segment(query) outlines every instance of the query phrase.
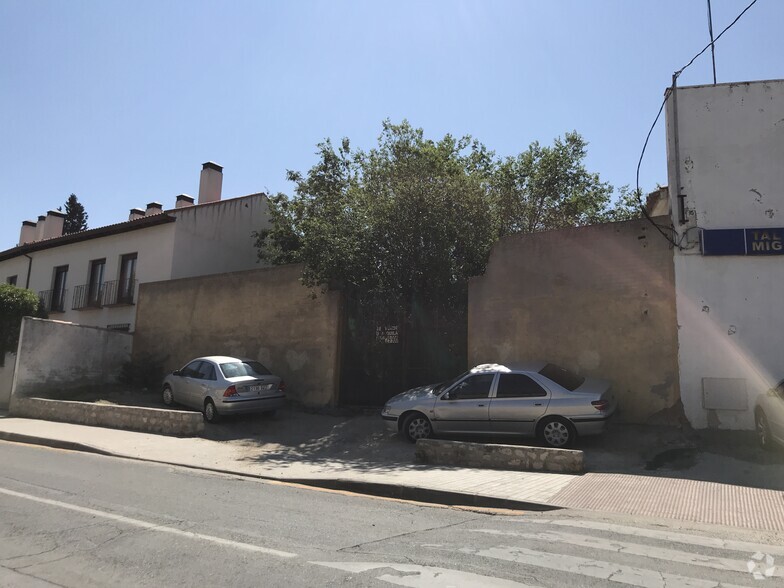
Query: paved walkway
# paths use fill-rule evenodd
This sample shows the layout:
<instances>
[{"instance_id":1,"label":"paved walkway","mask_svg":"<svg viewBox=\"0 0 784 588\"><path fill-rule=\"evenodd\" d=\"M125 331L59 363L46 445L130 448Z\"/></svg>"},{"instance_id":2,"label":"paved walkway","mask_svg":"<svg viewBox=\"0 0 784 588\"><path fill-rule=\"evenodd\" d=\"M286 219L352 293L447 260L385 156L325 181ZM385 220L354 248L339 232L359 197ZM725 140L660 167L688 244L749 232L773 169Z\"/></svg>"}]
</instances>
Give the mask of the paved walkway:
<instances>
[{"instance_id":1,"label":"paved walkway","mask_svg":"<svg viewBox=\"0 0 784 588\"><path fill-rule=\"evenodd\" d=\"M217 470L280 480L321 483L331 481L386 485L479 496L500 501L535 503L541 505L616 512L641 516L659 517L764 530L784 531L784 492L690 480L619 474L588 473L583 476L459 468L401 463L364 462L360 459L348 460L340 456L308 461L271 459L251 443L235 441L216 441L199 438L179 438L31 419L3 418L0 422L0 439L19 440L24 436L38 440L86 446L108 454L142 460Z\"/></svg>"}]
</instances>

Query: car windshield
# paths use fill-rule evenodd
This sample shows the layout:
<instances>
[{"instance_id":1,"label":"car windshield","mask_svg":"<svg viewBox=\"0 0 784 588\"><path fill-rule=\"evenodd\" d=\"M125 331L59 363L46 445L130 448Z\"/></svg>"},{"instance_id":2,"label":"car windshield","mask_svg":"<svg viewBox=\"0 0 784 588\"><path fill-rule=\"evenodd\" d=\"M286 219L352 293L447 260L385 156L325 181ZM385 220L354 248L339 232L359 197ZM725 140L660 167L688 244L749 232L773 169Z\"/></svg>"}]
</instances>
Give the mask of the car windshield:
<instances>
[{"instance_id":1,"label":"car windshield","mask_svg":"<svg viewBox=\"0 0 784 588\"><path fill-rule=\"evenodd\" d=\"M444 390L451 386L458 381L470 373L468 372L464 372L454 378L444 382L437 384L432 388L431 393L436 395L441 393Z\"/></svg>"},{"instance_id":2,"label":"car windshield","mask_svg":"<svg viewBox=\"0 0 784 588\"><path fill-rule=\"evenodd\" d=\"M564 368L554 364L546 364L538 373L542 375L569 391L573 391L582 385L585 380L586 379Z\"/></svg>"},{"instance_id":3,"label":"car windshield","mask_svg":"<svg viewBox=\"0 0 784 588\"><path fill-rule=\"evenodd\" d=\"M221 370L226 378L230 378L246 376L255 377L270 375L272 374L268 369L258 362L254 361L241 361L236 362L220 363Z\"/></svg>"}]
</instances>

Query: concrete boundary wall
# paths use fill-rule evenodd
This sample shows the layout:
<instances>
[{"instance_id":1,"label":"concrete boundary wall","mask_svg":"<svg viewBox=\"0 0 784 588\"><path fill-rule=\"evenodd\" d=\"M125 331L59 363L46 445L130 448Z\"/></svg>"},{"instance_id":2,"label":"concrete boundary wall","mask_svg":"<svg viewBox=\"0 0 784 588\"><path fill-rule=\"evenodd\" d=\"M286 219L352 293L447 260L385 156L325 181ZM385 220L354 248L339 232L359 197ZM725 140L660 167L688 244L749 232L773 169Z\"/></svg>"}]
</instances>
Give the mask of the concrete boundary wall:
<instances>
[{"instance_id":1,"label":"concrete boundary wall","mask_svg":"<svg viewBox=\"0 0 784 588\"><path fill-rule=\"evenodd\" d=\"M71 392L117 383L123 363L130 360L132 336L127 333L65 322L28 317L23 317L12 388L12 404L14 397L25 397L42 396L49 398L67 397Z\"/></svg>"},{"instance_id":2,"label":"concrete boundary wall","mask_svg":"<svg viewBox=\"0 0 784 588\"><path fill-rule=\"evenodd\" d=\"M419 439L416 444L415 454L418 461L429 464L520 471L538 471L559 473L578 474L584 472L583 452L575 450L496 444L489 444L430 439Z\"/></svg>"},{"instance_id":3,"label":"concrete boundary wall","mask_svg":"<svg viewBox=\"0 0 784 588\"><path fill-rule=\"evenodd\" d=\"M162 362L167 372L177 369L193 358L212 355L236 356L258 360L274 373L284 379L288 399L306 406L317 407L335 404L337 399L341 313L341 292L332 291L321 293L301 285L302 265L282 266L141 284L132 356L142 362L146 356Z\"/></svg>"},{"instance_id":4,"label":"concrete boundary wall","mask_svg":"<svg viewBox=\"0 0 784 588\"><path fill-rule=\"evenodd\" d=\"M625 221L506 237L494 245L485 274L469 281L468 353L470 364L536 361L553 362L584 376L610 380L619 403L618 420L632 423L678 423L680 404L678 350L673 253L669 243L645 220ZM669 221L667 217L657 217L656 222L665 226Z\"/></svg>"},{"instance_id":5,"label":"concrete boundary wall","mask_svg":"<svg viewBox=\"0 0 784 588\"><path fill-rule=\"evenodd\" d=\"M143 432L177 436L197 436L205 429L202 414L196 412L78 402L31 398L13 397L11 404L10 414L15 417L38 419Z\"/></svg>"}]
</instances>

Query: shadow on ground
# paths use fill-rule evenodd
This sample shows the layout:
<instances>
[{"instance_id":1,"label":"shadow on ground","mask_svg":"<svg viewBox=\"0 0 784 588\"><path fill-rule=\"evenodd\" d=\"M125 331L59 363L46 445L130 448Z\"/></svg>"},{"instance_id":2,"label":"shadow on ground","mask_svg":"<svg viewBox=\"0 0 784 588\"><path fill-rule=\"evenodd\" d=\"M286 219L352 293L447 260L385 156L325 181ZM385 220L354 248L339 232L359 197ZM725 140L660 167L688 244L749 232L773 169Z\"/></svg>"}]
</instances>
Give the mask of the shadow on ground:
<instances>
[{"instance_id":1,"label":"shadow on ground","mask_svg":"<svg viewBox=\"0 0 784 588\"><path fill-rule=\"evenodd\" d=\"M343 468L355 470L383 472L394 471L402 466L433 469L429 466L416 466L414 460L414 445L393 434L386 431L376 411L371 414L355 414L351 416L339 416L309 413L291 410L281 410L273 417L241 416L224 419L217 424L207 426L203 436L207 439L232 442L243 448L246 460L272 465L284 471L301 463L316 468L323 467L325 473Z\"/></svg>"}]
</instances>

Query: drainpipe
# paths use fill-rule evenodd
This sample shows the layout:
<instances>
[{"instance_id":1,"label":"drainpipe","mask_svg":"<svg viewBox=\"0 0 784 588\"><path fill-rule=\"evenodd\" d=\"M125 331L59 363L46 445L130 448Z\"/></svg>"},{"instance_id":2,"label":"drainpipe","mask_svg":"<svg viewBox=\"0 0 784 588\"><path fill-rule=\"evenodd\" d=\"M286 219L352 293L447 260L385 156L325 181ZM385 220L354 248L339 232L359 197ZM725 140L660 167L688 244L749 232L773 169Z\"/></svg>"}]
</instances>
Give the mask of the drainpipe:
<instances>
[{"instance_id":1,"label":"drainpipe","mask_svg":"<svg viewBox=\"0 0 784 588\"><path fill-rule=\"evenodd\" d=\"M673 122L673 143L674 157L676 164L674 172L675 174L675 187L678 204L678 220L680 225L686 224L685 195L681 193L681 187L680 158L679 143L678 120L677 99L677 73L672 75L672 87L671 92L672 100Z\"/></svg>"},{"instance_id":2,"label":"drainpipe","mask_svg":"<svg viewBox=\"0 0 784 588\"><path fill-rule=\"evenodd\" d=\"M22 254L28 258L28 265L26 281L25 288L29 289L30 278L32 261L33 259L30 255L26 254Z\"/></svg>"}]
</instances>

